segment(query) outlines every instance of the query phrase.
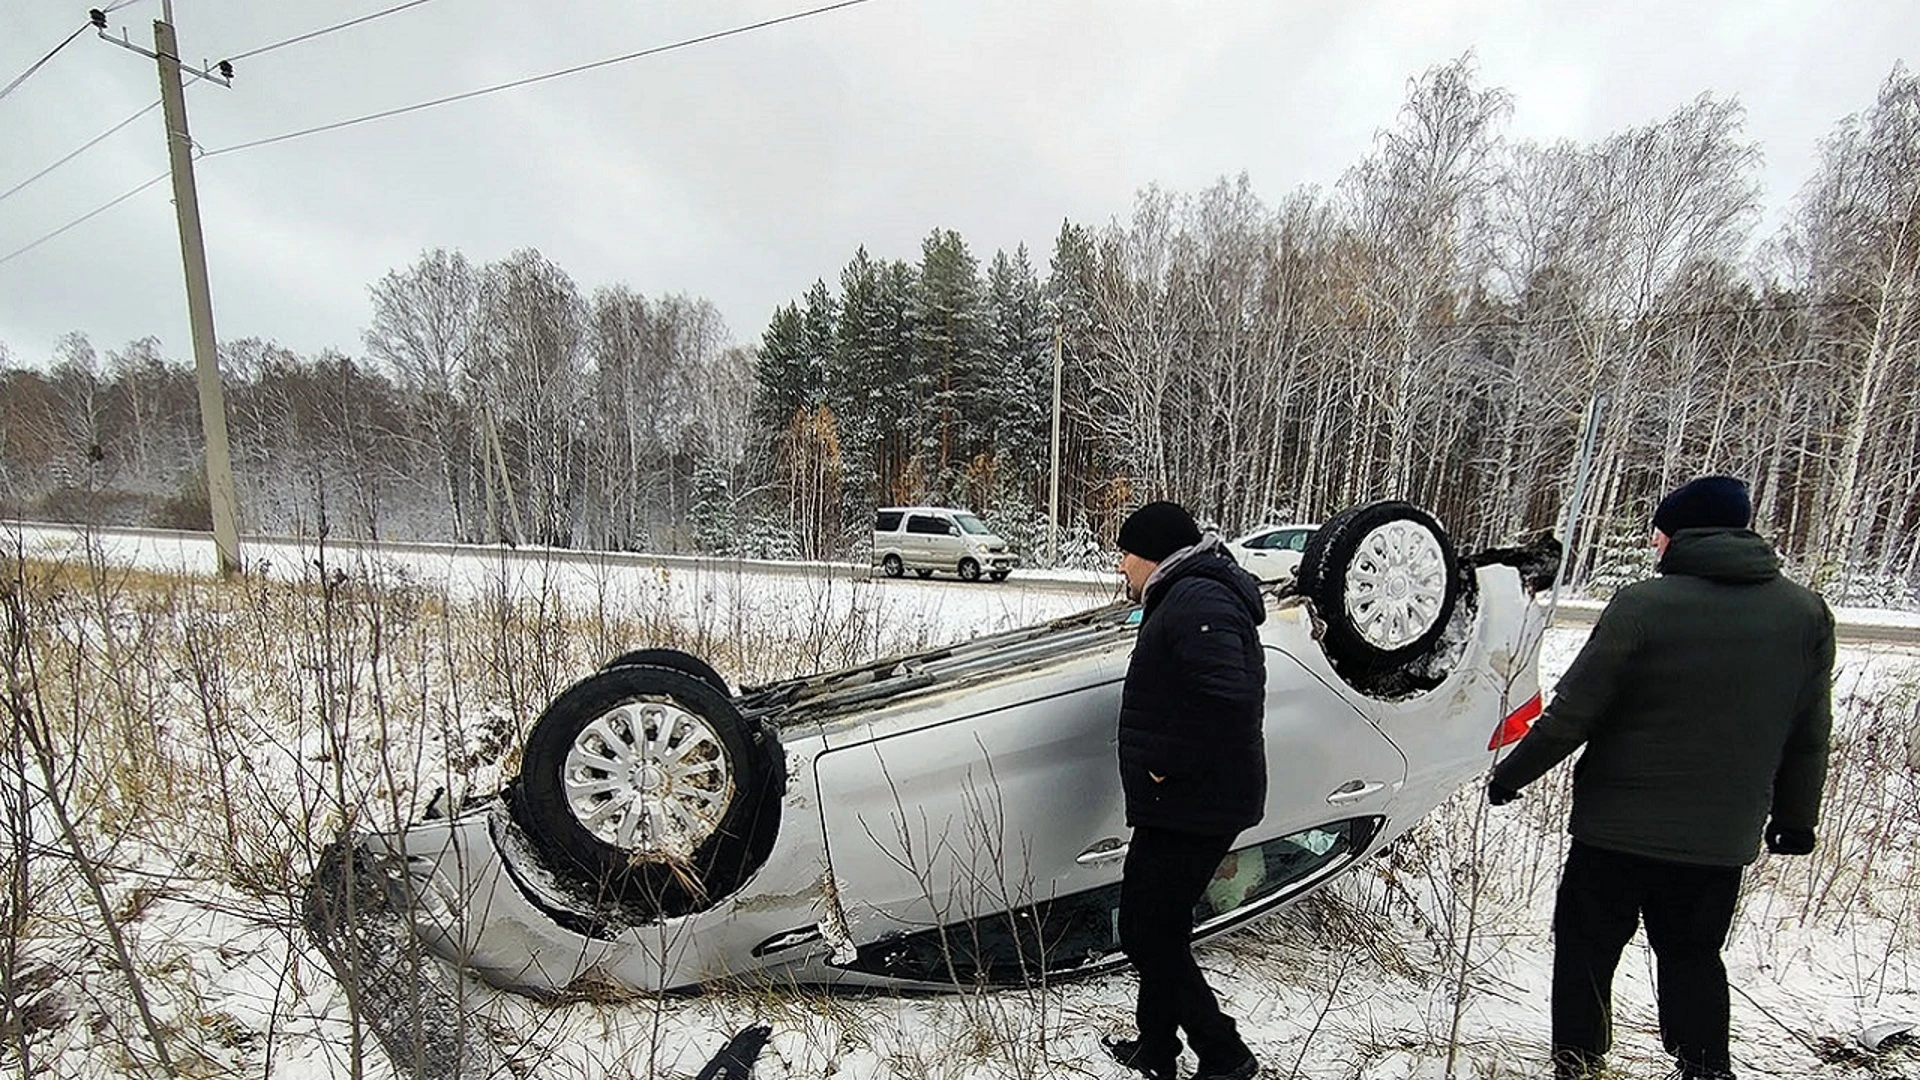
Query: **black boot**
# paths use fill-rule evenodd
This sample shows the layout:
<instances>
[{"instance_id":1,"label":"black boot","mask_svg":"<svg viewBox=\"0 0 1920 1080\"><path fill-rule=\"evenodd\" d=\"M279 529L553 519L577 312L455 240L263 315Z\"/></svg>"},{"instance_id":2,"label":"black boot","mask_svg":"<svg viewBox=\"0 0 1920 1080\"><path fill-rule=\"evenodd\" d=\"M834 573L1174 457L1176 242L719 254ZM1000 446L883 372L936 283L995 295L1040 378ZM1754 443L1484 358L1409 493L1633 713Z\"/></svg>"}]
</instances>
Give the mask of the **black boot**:
<instances>
[{"instance_id":1,"label":"black boot","mask_svg":"<svg viewBox=\"0 0 1920 1080\"><path fill-rule=\"evenodd\" d=\"M1138 1040L1103 1037L1102 1043L1112 1057L1123 1066L1139 1071L1149 1080L1177 1080L1178 1074L1177 1060L1178 1049L1170 1056L1160 1058L1144 1053Z\"/></svg>"}]
</instances>

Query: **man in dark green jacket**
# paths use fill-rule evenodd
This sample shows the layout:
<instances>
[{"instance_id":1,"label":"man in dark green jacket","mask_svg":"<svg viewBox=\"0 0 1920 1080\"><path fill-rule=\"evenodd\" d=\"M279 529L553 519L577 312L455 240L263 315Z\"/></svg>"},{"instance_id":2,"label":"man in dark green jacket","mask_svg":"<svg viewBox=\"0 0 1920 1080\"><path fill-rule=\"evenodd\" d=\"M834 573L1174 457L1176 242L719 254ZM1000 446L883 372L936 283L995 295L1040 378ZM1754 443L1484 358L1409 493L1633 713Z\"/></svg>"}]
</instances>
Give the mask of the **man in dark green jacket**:
<instances>
[{"instance_id":1,"label":"man in dark green jacket","mask_svg":"<svg viewBox=\"0 0 1920 1080\"><path fill-rule=\"evenodd\" d=\"M1587 643L1558 684L1551 706L1489 778L1488 800L1499 806L1579 747L1586 747L1574 770L1572 840L1556 903L1551 1037L1557 1078L1592 1077L1610 1044L1610 982L1622 951L1642 918L1657 961L1658 1009L1663 1042L1688 1080L1731 1079L1726 971L1721 957L1745 866L1754 860L1763 834L1769 851L1790 856L1811 852L1827 767L1834 637L1832 616L1821 597L1781 576L1777 557L1765 540L1749 530L1751 502L1741 480L1717 475L1694 480L1664 498L1653 518L1659 577L1621 589L1604 610Z\"/></svg>"}]
</instances>

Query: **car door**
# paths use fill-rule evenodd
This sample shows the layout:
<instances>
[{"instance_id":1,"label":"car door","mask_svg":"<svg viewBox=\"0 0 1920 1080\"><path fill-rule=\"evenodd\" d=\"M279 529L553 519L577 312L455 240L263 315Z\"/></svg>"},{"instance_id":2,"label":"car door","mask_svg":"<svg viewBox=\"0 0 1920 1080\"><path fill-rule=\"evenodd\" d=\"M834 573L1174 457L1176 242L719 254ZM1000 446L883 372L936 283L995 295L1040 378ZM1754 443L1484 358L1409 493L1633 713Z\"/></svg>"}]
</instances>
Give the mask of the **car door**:
<instances>
[{"instance_id":1,"label":"car door","mask_svg":"<svg viewBox=\"0 0 1920 1080\"><path fill-rule=\"evenodd\" d=\"M1297 573L1307 541L1315 530L1309 529L1285 529L1275 533L1271 539L1271 550L1272 564L1276 577L1292 576Z\"/></svg>"},{"instance_id":2,"label":"car door","mask_svg":"<svg viewBox=\"0 0 1920 1080\"><path fill-rule=\"evenodd\" d=\"M902 551L903 522L904 514L897 510L882 509L877 511L873 536L873 564L880 565L889 553L905 561Z\"/></svg>"},{"instance_id":3,"label":"car door","mask_svg":"<svg viewBox=\"0 0 1920 1080\"><path fill-rule=\"evenodd\" d=\"M965 950L944 948L947 933L973 938L1004 921L1004 913L1117 883L1127 830L1115 754L1116 726L1126 653L1123 647L1010 681L1018 690L994 707L829 750L815 758L815 775L831 873L847 930L861 953L856 965L878 974L917 981L946 981L943 966ZM931 930L930 958L904 958L887 945Z\"/></svg>"},{"instance_id":4,"label":"car door","mask_svg":"<svg viewBox=\"0 0 1920 1080\"><path fill-rule=\"evenodd\" d=\"M1276 568L1277 556L1271 545L1282 534L1276 530L1246 538L1241 545L1244 552L1243 564L1259 581L1270 581L1285 574Z\"/></svg>"},{"instance_id":5,"label":"car door","mask_svg":"<svg viewBox=\"0 0 1920 1080\"><path fill-rule=\"evenodd\" d=\"M1347 696L1284 651L1269 645L1266 650L1267 696L1265 723L1268 775L1267 814L1255 828L1242 835L1241 843L1290 834L1341 819L1385 814L1407 778L1407 760L1400 750ZM1279 618L1299 617L1297 609L1279 614Z\"/></svg>"},{"instance_id":6,"label":"car door","mask_svg":"<svg viewBox=\"0 0 1920 1080\"><path fill-rule=\"evenodd\" d=\"M903 540L904 560L911 566L918 568L931 568L937 566L934 544L946 531L946 524L939 518L930 514L914 513L909 515L907 522L907 532Z\"/></svg>"},{"instance_id":7,"label":"car door","mask_svg":"<svg viewBox=\"0 0 1920 1080\"><path fill-rule=\"evenodd\" d=\"M928 565L944 570L955 570L966 545L960 528L949 514L936 515L937 531L926 536Z\"/></svg>"}]
</instances>

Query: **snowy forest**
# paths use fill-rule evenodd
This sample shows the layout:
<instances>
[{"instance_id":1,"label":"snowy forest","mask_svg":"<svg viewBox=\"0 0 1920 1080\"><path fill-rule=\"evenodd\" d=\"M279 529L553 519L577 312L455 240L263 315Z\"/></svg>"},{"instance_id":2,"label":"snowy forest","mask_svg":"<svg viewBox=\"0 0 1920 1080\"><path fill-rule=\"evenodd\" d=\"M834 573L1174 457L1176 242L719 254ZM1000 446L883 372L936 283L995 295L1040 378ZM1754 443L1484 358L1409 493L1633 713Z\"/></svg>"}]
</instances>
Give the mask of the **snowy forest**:
<instances>
[{"instance_id":1,"label":"snowy forest","mask_svg":"<svg viewBox=\"0 0 1920 1080\"><path fill-rule=\"evenodd\" d=\"M1512 101L1463 58L1412 80L1402 109L1336 185L1268 195L1245 175L1191 193L1146 186L1124 220L1063 224L1033 248L977 253L956 230L932 228L915 259L880 258L849 237L850 259L778 308L752 343L738 343L708 300L581 282L533 249L487 264L435 249L373 283L360 351L301 356L264 340L221 345L243 530L741 555L861 558L875 505L927 501L972 507L1038 563L1045 551L1056 361L1062 402L1059 477L1063 561L1097 565L1122 513L1148 498L1176 498L1228 533L1274 520L1314 521L1367 498L1404 497L1432 507L1463 544L1486 545L1561 521L1589 413L1599 418L1573 577L1589 580L1644 541L1651 502L1688 475L1723 470L1751 480L1759 528L1838 601L1911 603L1920 574L1920 76L1896 66L1873 101L1835 126L1778 228L1762 235L1761 147L1746 139L1739 103L1705 95L1652 123L1587 144L1509 138ZM208 520L192 367L148 338L102 352L76 331L43 357L0 352L0 516L199 528Z\"/></svg>"}]
</instances>

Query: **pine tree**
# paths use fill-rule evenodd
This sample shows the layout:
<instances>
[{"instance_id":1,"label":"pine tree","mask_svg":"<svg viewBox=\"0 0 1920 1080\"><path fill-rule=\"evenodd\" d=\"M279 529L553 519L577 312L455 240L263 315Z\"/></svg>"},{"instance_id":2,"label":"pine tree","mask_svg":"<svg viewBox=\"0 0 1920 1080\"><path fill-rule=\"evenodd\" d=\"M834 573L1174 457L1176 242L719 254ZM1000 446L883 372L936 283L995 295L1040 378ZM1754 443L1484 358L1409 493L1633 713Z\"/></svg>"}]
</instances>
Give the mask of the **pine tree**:
<instances>
[{"instance_id":1,"label":"pine tree","mask_svg":"<svg viewBox=\"0 0 1920 1080\"><path fill-rule=\"evenodd\" d=\"M1052 373L1052 321L1045 310L1038 281L1023 244L1011 258L998 251L989 269L987 296L989 334L987 360L990 371L980 396L981 421L992 434L993 454L1010 466L1009 482L1025 486L1035 479L1043 479L1048 455Z\"/></svg>"},{"instance_id":2,"label":"pine tree","mask_svg":"<svg viewBox=\"0 0 1920 1080\"><path fill-rule=\"evenodd\" d=\"M763 434L780 432L797 412L820 401L822 396L822 376L813 366L813 357L809 348L805 322L797 305L789 304L776 309L765 333L754 368L756 387L753 412L756 429Z\"/></svg>"},{"instance_id":3,"label":"pine tree","mask_svg":"<svg viewBox=\"0 0 1920 1080\"><path fill-rule=\"evenodd\" d=\"M982 347L981 292L976 263L961 237L952 230L936 229L923 243L923 257L914 302L914 398L928 404L918 452L926 464L928 487L934 493L950 499L958 493L960 468L976 451L980 441L976 428Z\"/></svg>"},{"instance_id":4,"label":"pine tree","mask_svg":"<svg viewBox=\"0 0 1920 1080\"><path fill-rule=\"evenodd\" d=\"M897 399L887 393L888 318L882 302L880 270L861 246L841 274L840 316L835 347L826 370L827 399L838 418L842 450L847 468L846 497L850 514L878 499L884 478L883 437L897 411Z\"/></svg>"},{"instance_id":5,"label":"pine tree","mask_svg":"<svg viewBox=\"0 0 1920 1080\"><path fill-rule=\"evenodd\" d=\"M881 501L895 503L919 501L926 491L924 472L915 453L924 426L926 401L915 394L918 380L915 363L915 295L919 275L915 268L902 260L891 260L879 266L879 309L882 315L884 351L873 361L879 381L875 392L888 401L887 419L880 429Z\"/></svg>"}]
</instances>

